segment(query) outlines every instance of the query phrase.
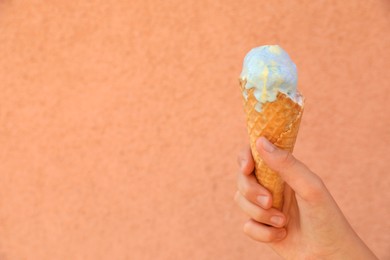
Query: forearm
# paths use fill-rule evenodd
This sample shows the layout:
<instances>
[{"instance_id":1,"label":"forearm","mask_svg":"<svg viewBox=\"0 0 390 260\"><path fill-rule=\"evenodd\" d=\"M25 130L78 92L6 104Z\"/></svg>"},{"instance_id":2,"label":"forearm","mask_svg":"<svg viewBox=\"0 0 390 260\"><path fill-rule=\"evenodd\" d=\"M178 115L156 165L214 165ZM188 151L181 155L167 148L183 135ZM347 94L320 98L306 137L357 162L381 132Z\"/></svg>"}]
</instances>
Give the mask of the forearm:
<instances>
[{"instance_id":1,"label":"forearm","mask_svg":"<svg viewBox=\"0 0 390 260\"><path fill-rule=\"evenodd\" d=\"M325 259L334 260L343 260L347 259L362 260L379 260L376 256L360 238L355 232L356 235L349 241L345 241L346 245L333 255Z\"/></svg>"},{"instance_id":2,"label":"forearm","mask_svg":"<svg viewBox=\"0 0 390 260\"><path fill-rule=\"evenodd\" d=\"M351 247L350 249L351 259L363 259L367 260L371 259L375 260L379 259L376 256L360 238L357 234L356 236L356 245L352 246Z\"/></svg>"}]
</instances>

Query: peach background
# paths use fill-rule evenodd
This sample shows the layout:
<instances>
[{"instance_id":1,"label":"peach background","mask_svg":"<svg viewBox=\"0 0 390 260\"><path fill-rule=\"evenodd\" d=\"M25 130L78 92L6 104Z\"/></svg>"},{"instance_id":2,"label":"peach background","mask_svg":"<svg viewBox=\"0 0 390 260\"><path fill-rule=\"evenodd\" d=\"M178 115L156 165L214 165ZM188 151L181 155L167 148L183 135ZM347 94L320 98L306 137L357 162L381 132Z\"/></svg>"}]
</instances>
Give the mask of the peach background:
<instances>
[{"instance_id":1,"label":"peach background","mask_svg":"<svg viewBox=\"0 0 390 260\"><path fill-rule=\"evenodd\" d=\"M244 117L237 79L240 72L243 56L254 46L277 43L289 52L299 69L299 87L308 100L295 153L323 178L356 231L382 259L390 259L389 157L390 131L389 113L390 7L387 0L369 1L256 1L252 0L236 1L209 0L129 1L100 0L78 1L55 0L43 1L0 0L0 259L279 259L268 247L254 242L242 234L242 225L246 217L231 200L235 191L236 153L247 141Z\"/></svg>"}]
</instances>

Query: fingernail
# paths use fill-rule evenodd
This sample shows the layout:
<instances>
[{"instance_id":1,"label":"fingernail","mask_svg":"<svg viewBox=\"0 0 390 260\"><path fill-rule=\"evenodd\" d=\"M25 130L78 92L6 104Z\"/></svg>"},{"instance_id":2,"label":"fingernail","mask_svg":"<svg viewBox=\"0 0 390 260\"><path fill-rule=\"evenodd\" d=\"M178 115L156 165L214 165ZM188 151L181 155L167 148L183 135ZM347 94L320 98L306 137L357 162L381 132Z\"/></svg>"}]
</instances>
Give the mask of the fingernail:
<instances>
[{"instance_id":1,"label":"fingernail","mask_svg":"<svg viewBox=\"0 0 390 260\"><path fill-rule=\"evenodd\" d=\"M279 226L283 224L283 217L279 216L272 216L270 219L271 223L275 225L278 225Z\"/></svg>"},{"instance_id":2,"label":"fingernail","mask_svg":"<svg viewBox=\"0 0 390 260\"><path fill-rule=\"evenodd\" d=\"M275 146L264 137L261 137L260 139L262 147L264 150L270 153L276 150Z\"/></svg>"},{"instance_id":3,"label":"fingernail","mask_svg":"<svg viewBox=\"0 0 390 260\"><path fill-rule=\"evenodd\" d=\"M269 196L263 195L259 195L257 198L257 200L260 205L260 206L265 207L268 205L269 198L267 197Z\"/></svg>"}]
</instances>

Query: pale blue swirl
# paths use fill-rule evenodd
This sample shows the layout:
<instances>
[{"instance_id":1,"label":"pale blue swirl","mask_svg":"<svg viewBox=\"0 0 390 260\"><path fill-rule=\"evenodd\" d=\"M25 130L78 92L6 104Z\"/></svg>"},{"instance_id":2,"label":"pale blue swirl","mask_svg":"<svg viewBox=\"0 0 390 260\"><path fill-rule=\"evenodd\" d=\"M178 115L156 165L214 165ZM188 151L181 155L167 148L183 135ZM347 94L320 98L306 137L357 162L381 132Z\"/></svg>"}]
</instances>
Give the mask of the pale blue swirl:
<instances>
[{"instance_id":1,"label":"pale blue swirl","mask_svg":"<svg viewBox=\"0 0 390 260\"><path fill-rule=\"evenodd\" d=\"M241 79L246 80L245 90L243 94L246 99L247 97L247 90L251 88L255 88L254 95L259 102L256 107L256 111L261 111L262 103L275 101L278 91L285 93L295 101L297 94L297 71L296 66L292 61L287 53L280 47L276 45L267 45L252 49L246 56L244 60L243 67L240 77Z\"/></svg>"}]
</instances>

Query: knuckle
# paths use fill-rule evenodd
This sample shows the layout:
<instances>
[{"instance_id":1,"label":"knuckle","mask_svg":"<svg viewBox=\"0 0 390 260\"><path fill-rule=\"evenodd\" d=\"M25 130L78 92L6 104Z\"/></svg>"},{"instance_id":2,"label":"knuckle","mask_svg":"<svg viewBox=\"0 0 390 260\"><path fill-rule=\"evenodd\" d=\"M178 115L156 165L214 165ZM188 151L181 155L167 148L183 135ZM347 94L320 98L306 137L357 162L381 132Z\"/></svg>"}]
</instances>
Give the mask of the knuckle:
<instances>
[{"instance_id":1,"label":"knuckle","mask_svg":"<svg viewBox=\"0 0 390 260\"><path fill-rule=\"evenodd\" d=\"M240 167L243 159L242 156L242 155L240 152L237 157L237 162Z\"/></svg>"},{"instance_id":2,"label":"knuckle","mask_svg":"<svg viewBox=\"0 0 390 260\"><path fill-rule=\"evenodd\" d=\"M264 223L264 217L265 219L264 212L259 208L254 212L254 216L253 217L257 222Z\"/></svg>"},{"instance_id":3,"label":"knuckle","mask_svg":"<svg viewBox=\"0 0 390 260\"><path fill-rule=\"evenodd\" d=\"M292 167L296 164L297 161L293 155L289 152L285 152L280 161L280 170L286 170Z\"/></svg>"},{"instance_id":4,"label":"knuckle","mask_svg":"<svg viewBox=\"0 0 390 260\"><path fill-rule=\"evenodd\" d=\"M320 177L316 176L315 175L313 183L313 187L315 190L322 191L324 190L325 185L323 181Z\"/></svg>"},{"instance_id":5,"label":"knuckle","mask_svg":"<svg viewBox=\"0 0 390 260\"><path fill-rule=\"evenodd\" d=\"M237 175L237 188L240 192L241 191L244 189L243 187L244 183L243 185L244 182L243 177L239 172Z\"/></svg>"},{"instance_id":6,"label":"knuckle","mask_svg":"<svg viewBox=\"0 0 390 260\"><path fill-rule=\"evenodd\" d=\"M244 197L249 198L250 198L252 193L249 187L249 185L243 185L243 188L242 193Z\"/></svg>"},{"instance_id":7,"label":"knuckle","mask_svg":"<svg viewBox=\"0 0 390 260\"><path fill-rule=\"evenodd\" d=\"M246 163L247 159L246 160L247 156L247 148L244 148L240 150L237 156L237 162L240 167L242 167L242 165Z\"/></svg>"},{"instance_id":8,"label":"knuckle","mask_svg":"<svg viewBox=\"0 0 390 260\"><path fill-rule=\"evenodd\" d=\"M237 204L238 203L240 194L239 195L239 191L237 191L234 195L234 200Z\"/></svg>"},{"instance_id":9,"label":"knuckle","mask_svg":"<svg viewBox=\"0 0 390 260\"><path fill-rule=\"evenodd\" d=\"M270 242L274 240L275 236L274 232L271 232L274 230L270 229L266 229L264 232L264 233L262 238L264 242Z\"/></svg>"},{"instance_id":10,"label":"knuckle","mask_svg":"<svg viewBox=\"0 0 390 260\"><path fill-rule=\"evenodd\" d=\"M316 176L314 176L312 181L311 182L310 188L308 196L310 198L313 200L317 201L321 199L324 195L325 193L325 185L323 181L320 177Z\"/></svg>"},{"instance_id":11,"label":"knuckle","mask_svg":"<svg viewBox=\"0 0 390 260\"><path fill-rule=\"evenodd\" d=\"M250 186L246 181L239 181L238 184L238 188L242 195L247 198L251 198L250 197L252 193Z\"/></svg>"}]
</instances>

